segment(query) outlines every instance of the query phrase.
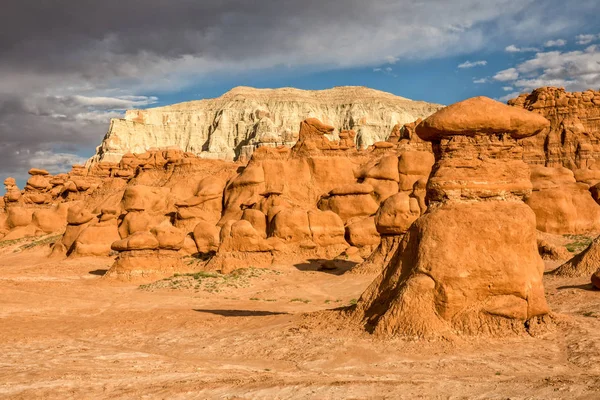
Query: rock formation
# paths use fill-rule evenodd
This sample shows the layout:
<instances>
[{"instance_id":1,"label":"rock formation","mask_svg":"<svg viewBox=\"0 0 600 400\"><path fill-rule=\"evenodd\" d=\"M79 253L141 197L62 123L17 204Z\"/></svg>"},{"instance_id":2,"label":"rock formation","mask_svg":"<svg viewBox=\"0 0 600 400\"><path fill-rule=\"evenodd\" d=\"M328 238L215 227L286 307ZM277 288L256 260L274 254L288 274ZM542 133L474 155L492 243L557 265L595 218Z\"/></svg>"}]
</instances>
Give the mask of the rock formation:
<instances>
[{"instance_id":1,"label":"rock formation","mask_svg":"<svg viewBox=\"0 0 600 400\"><path fill-rule=\"evenodd\" d=\"M571 277L589 277L597 271L600 265L600 236L593 240L591 244L583 251L566 262L553 271L553 274Z\"/></svg>"},{"instance_id":2,"label":"rock formation","mask_svg":"<svg viewBox=\"0 0 600 400\"><path fill-rule=\"evenodd\" d=\"M417 195L412 194L416 181L426 179L433 161L430 153L409 150L413 142L405 138L390 142L377 142L369 149L360 151L348 140L356 135L353 131L345 132L340 139L331 140L327 137L335 129L314 118L303 121L300 125L299 139L291 150L283 146L275 148L259 148L243 171L227 184L223 198L223 215L217 226L221 228L217 253L207 266L212 269L229 270L228 265L268 265L281 263L294 264L310 259L330 259L339 255L352 246L362 257L367 257L380 242L380 234L377 230L375 219L381 220L380 225L391 231L404 229L423 212ZM211 231L196 240L199 248L216 249L216 234ZM209 232L204 222L202 230Z\"/></svg>"},{"instance_id":3,"label":"rock formation","mask_svg":"<svg viewBox=\"0 0 600 400\"><path fill-rule=\"evenodd\" d=\"M523 94L508 102L509 105L529 110L541 114L551 122L551 129L539 135L521 141L524 151L524 160L531 164L538 164L550 167L565 167L573 170L578 181L587 181L594 184L600 181L600 148L600 92L592 90L569 93L562 88L548 87L543 87L535 90L530 94Z\"/></svg>"},{"instance_id":4,"label":"rock formation","mask_svg":"<svg viewBox=\"0 0 600 400\"><path fill-rule=\"evenodd\" d=\"M526 203L535 211L537 227L540 231L557 234L577 234L589 232L600 232L600 206L594 200L589 190L589 186L584 183L576 182L573 172L565 167L553 167L531 166L531 181L534 189L526 198Z\"/></svg>"},{"instance_id":5,"label":"rock formation","mask_svg":"<svg viewBox=\"0 0 600 400\"><path fill-rule=\"evenodd\" d=\"M218 99L187 103L150 110L129 112L125 120L113 121L113 127L89 164L73 166L70 172L53 176L44 170L32 168L24 190L19 190L14 179L7 177L0 212L0 238L7 240L47 234L64 234L53 246L53 256L118 256L112 275L123 279L157 276L183 270L180 257L191 254L208 262L195 267L225 271L249 265L297 264L310 259L342 258L359 263L353 273L378 273L385 265L400 264L397 256L413 226L424 227L425 221L436 221L434 210L413 225L431 204L442 210L458 209L468 202L506 201L492 209L504 219L502 207L509 203L529 222L522 200L534 211L538 230L558 234L600 231L600 206L595 202L594 153L584 153L588 142L594 144L596 97L572 95L558 89L544 88L510 102L514 107L502 107L479 99L476 105L465 101L439 112L435 119L415 119L434 112L440 107L362 88L338 88L317 93L290 89L264 90L238 88ZM539 248L548 257L560 256L543 242ZM548 145L558 133L564 139L558 149ZM205 159L211 157L238 158L238 162ZM569 98L566 107L563 101L546 101L551 93L556 99ZM551 120L526 112L521 108L530 108ZM161 238L177 237L177 246ZM532 163L531 175L521 160ZM168 267L160 268L155 259L162 259ZM537 105L545 95L544 108ZM428 179L435 161L435 173Z\"/></svg>"},{"instance_id":6,"label":"rock formation","mask_svg":"<svg viewBox=\"0 0 600 400\"><path fill-rule=\"evenodd\" d=\"M107 134L90 163L105 162L118 163L123 155L130 153L143 153L152 148L176 147L204 158L217 158L231 160L241 157L247 160L256 147L285 145L292 148L297 139L298 127L302 121L308 118L316 118L336 128L331 138L338 137L342 138L344 130L355 130L357 137L351 139L364 148L378 141L385 141L394 126L401 126L427 116L438 110L441 106L420 101L414 101L383 92L362 87L339 87L327 90L309 91L290 88L274 89L255 89L247 87L238 87L218 98L187 102L153 109L128 111L124 119L113 119Z\"/></svg>"},{"instance_id":7,"label":"rock formation","mask_svg":"<svg viewBox=\"0 0 600 400\"><path fill-rule=\"evenodd\" d=\"M368 330L383 334L401 334L413 336L450 336L455 333L500 333L506 330L523 330L527 321L548 313L542 281L544 265L537 251L535 215L522 201L530 192L529 168L522 160L521 148L516 139L533 136L547 129L549 124L546 119L533 113L514 109L489 99L478 97L460 102L441 110L416 127L419 137L432 142L436 160L427 187L428 210L412 224L396 249L383 260L388 263L383 271L364 293L352 313L352 317L364 324Z\"/></svg>"}]
</instances>

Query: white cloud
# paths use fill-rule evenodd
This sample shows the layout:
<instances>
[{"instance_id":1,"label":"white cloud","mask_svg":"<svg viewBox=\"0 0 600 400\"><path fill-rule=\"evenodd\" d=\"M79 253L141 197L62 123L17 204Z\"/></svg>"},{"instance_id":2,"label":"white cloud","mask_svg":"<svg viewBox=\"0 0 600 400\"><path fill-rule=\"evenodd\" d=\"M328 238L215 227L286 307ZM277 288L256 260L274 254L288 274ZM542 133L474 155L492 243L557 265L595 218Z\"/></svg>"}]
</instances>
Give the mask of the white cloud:
<instances>
[{"instance_id":1,"label":"white cloud","mask_svg":"<svg viewBox=\"0 0 600 400\"><path fill-rule=\"evenodd\" d=\"M463 63L458 65L458 68L464 69L465 68L471 68L479 66L483 66L487 65L487 61L485 60L479 60L481 61L477 61L471 62L472 61L467 61Z\"/></svg>"},{"instance_id":2,"label":"white cloud","mask_svg":"<svg viewBox=\"0 0 600 400\"><path fill-rule=\"evenodd\" d=\"M494 75L493 79L501 82L514 80L518 78L519 74L515 68L508 68L510 69L503 70Z\"/></svg>"},{"instance_id":3,"label":"white cloud","mask_svg":"<svg viewBox=\"0 0 600 400\"><path fill-rule=\"evenodd\" d=\"M515 53L520 52L535 52L539 51L539 49L534 47L518 47L514 45L510 45L505 48L506 53L507 52Z\"/></svg>"},{"instance_id":4,"label":"white cloud","mask_svg":"<svg viewBox=\"0 0 600 400\"><path fill-rule=\"evenodd\" d=\"M502 89L505 91L513 91L514 89L513 87L509 86L504 86Z\"/></svg>"},{"instance_id":5,"label":"white cloud","mask_svg":"<svg viewBox=\"0 0 600 400\"><path fill-rule=\"evenodd\" d=\"M567 41L562 39L559 39L555 40L551 40L547 41L544 45L544 47L561 47L566 45L567 43Z\"/></svg>"},{"instance_id":6,"label":"white cloud","mask_svg":"<svg viewBox=\"0 0 600 400\"><path fill-rule=\"evenodd\" d=\"M600 48L596 46L590 46L582 51L578 50L566 52L557 51L541 52L514 67L499 72L494 76L495 80L503 82L511 81L512 86L525 90L531 90L543 86L555 86L564 87L570 91L578 91L600 87Z\"/></svg>"},{"instance_id":7,"label":"white cloud","mask_svg":"<svg viewBox=\"0 0 600 400\"><path fill-rule=\"evenodd\" d=\"M59 8L48 6L42 19L8 18L0 45L0 103L4 96L9 107L0 106L0 175L9 168L26 165L28 159L13 156L19 150L90 154L105 132L109 118L125 108L144 107L154 103L151 98L127 98L136 94L176 93L207 83L238 82L247 77L281 72L287 76L346 68L373 68L381 74L394 74L384 69L398 61L431 60L450 56L454 58L485 51L496 51L511 43L519 51L525 51L530 44L568 36L595 17L598 0L579 0L575 8L560 0L537 1L533 0L482 0L378 1L345 0L314 2L308 8L304 2L266 0L258 2L209 0L164 2L147 0L141 9L135 1L117 2L106 0L93 9L95 18L89 19L89 6L73 7L67 17ZM13 111L13 103L22 106L18 118ZM114 2L123 12L114 14ZM22 1L23 15L29 14ZM491 79L474 79L483 83ZM52 29L53 35L42 36Z\"/></svg>"},{"instance_id":8,"label":"white cloud","mask_svg":"<svg viewBox=\"0 0 600 400\"><path fill-rule=\"evenodd\" d=\"M147 96L125 96L115 97L93 96L88 96L76 95L72 98L78 103L87 107L93 107L102 109L123 110L150 105L157 102L158 98L154 96L149 97Z\"/></svg>"},{"instance_id":9,"label":"white cloud","mask_svg":"<svg viewBox=\"0 0 600 400\"><path fill-rule=\"evenodd\" d=\"M576 37L577 44L584 45L586 45L600 38L600 34L581 34L577 36Z\"/></svg>"},{"instance_id":10,"label":"white cloud","mask_svg":"<svg viewBox=\"0 0 600 400\"><path fill-rule=\"evenodd\" d=\"M483 84L488 82L488 78L478 78L480 79L475 79L474 78L473 83L478 84Z\"/></svg>"},{"instance_id":11,"label":"white cloud","mask_svg":"<svg viewBox=\"0 0 600 400\"><path fill-rule=\"evenodd\" d=\"M503 102L507 102L507 101L517 97L518 95L519 97L520 92L512 92L508 94L507 94L504 96L497 98L498 101Z\"/></svg>"},{"instance_id":12,"label":"white cloud","mask_svg":"<svg viewBox=\"0 0 600 400\"><path fill-rule=\"evenodd\" d=\"M86 162L86 158L80 156L75 154L67 153L56 153L49 151L38 151L29 157L29 166L48 170L52 174L62 173L70 170L71 166L75 164L83 164Z\"/></svg>"},{"instance_id":13,"label":"white cloud","mask_svg":"<svg viewBox=\"0 0 600 400\"><path fill-rule=\"evenodd\" d=\"M375 68L374 67L373 72L379 73L383 73L383 74L395 77L397 77L397 75L393 73L393 68L388 66L389 67L381 67Z\"/></svg>"}]
</instances>

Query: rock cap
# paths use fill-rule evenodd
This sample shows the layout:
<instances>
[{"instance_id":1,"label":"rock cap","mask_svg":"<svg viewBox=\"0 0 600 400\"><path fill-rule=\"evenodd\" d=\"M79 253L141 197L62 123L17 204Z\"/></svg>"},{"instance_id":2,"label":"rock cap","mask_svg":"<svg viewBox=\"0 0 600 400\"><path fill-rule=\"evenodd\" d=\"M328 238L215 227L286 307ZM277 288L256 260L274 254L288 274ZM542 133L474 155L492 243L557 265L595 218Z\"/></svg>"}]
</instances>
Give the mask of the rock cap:
<instances>
[{"instance_id":1,"label":"rock cap","mask_svg":"<svg viewBox=\"0 0 600 400\"><path fill-rule=\"evenodd\" d=\"M550 122L541 115L522 109L509 106L489 98L481 96L468 99L451 105L442 109L429 117L416 127L416 133L422 140L434 141L455 136L465 136L488 135L507 133L515 139L519 139L536 135L550 126Z\"/></svg>"}]
</instances>

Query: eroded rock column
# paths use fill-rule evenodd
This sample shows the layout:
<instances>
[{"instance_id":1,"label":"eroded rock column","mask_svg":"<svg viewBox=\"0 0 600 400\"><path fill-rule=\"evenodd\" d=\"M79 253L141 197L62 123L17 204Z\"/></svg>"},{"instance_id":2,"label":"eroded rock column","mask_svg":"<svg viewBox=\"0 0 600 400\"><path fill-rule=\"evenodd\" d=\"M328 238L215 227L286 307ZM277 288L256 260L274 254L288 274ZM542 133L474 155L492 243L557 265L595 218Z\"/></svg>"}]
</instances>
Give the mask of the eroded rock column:
<instances>
[{"instance_id":1,"label":"eroded rock column","mask_svg":"<svg viewBox=\"0 0 600 400\"><path fill-rule=\"evenodd\" d=\"M549 313L542 282L544 265L537 251L535 214L522 200L531 190L528 167L522 160L522 149L517 144L517 139L532 136L548 128L549 122L539 115L506 106L487 98L478 97L449 106L430 117L417 127L417 133L422 139L432 142L436 159L427 187L428 211L412 225L382 273L363 294L352 314L371 332L417 336L446 336L456 334L501 333L507 330L524 330L529 320Z\"/></svg>"}]
</instances>

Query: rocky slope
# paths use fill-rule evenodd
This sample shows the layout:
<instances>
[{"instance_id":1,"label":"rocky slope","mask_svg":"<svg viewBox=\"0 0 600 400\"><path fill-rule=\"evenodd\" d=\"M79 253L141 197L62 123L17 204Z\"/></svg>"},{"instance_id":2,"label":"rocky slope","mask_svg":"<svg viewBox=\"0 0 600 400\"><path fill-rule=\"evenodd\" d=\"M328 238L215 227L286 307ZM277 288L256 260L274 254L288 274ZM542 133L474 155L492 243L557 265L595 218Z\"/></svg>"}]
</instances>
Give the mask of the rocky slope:
<instances>
[{"instance_id":1,"label":"rocky slope","mask_svg":"<svg viewBox=\"0 0 600 400\"><path fill-rule=\"evenodd\" d=\"M297 140L300 123L307 118L315 118L334 127L333 139L341 130L356 130L356 142L359 147L365 147L379 141L386 140L393 128L428 116L442 107L436 104L412 100L364 87L338 87L326 90L310 91L291 88L271 89L256 89L248 87L237 87L218 98L187 102L164 107L141 110L128 110L124 119L112 119L108 132L89 164L104 162L118 162L125 153L143 153L149 149L176 147L184 151L195 153L203 158L236 159L241 157L247 159L257 146L285 144L291 147Z\"/></svg>"}]
</instances>

